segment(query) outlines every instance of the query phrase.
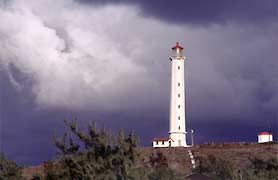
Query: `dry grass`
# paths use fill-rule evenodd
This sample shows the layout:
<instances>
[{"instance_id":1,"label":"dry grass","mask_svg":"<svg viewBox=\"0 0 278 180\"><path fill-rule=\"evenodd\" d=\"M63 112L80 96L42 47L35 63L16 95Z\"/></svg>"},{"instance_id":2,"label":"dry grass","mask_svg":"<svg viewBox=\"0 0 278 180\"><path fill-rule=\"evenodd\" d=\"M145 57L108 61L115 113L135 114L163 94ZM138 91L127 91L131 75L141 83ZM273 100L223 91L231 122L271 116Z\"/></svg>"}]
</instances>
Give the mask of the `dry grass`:
<instances>
[{"instance_id":1,"label":"dry grass","mask_svg":"<svg viewBox=\"0 0 278 180\"><path fill-rule=\"evenodd\" d=\"M31 166L23 168L22 174L23 176L24 177L28 180L30 180L33 176L33 175L37 174L42 175L44 174L43 165L40 165L36 166Z\"/></svg>"}]
</instances>

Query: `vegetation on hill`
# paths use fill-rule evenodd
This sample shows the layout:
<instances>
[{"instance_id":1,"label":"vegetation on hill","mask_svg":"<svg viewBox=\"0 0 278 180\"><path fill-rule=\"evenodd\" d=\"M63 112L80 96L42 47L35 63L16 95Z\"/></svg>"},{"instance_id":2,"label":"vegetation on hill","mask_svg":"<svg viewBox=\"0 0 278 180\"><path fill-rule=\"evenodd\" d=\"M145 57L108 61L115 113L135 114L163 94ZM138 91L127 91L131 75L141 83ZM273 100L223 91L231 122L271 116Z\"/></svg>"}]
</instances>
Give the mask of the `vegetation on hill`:
<instances>
[{"instance_id":1,"label":"vegetation on hill","mask_svg":"<svg viewBox=\"0 0 278 180\"><path fill-rule=\"evenodd\" d=\"M25 174L26 179L30 180L170 180L185 179L186 175L193 173L203 174L219 180L272 180L278 177L278 144L237 143L215 143L199 145L190 148L197 163L197 168L193 171L188 152L188 148L165 148L137 147L139 141L132 132L125 134L121 129L117 135L113 135L104 128L98 130L93 122L84 131L77 127L77 121L65 122L67 131L62 137L55 138L55 145L61 155L55 160L46 162L41 166L26 168L24 172L28 172L28 176ZM7 160L1 153L0 158L0 180L23 180L21 173L21 168L17 166L14 162Z\"/></svg>"},{"instance_id":2,"label":"vegetation on hill","mask_svg":"<svg viewBox=\"0 0 278 180\"><path fill-rule=\"evenodd\" d=\"M250 159L251 163L243 169L239 170L237 166L229 161L218 157L212 154L206 157L202 157L198 159L198 164L199 164L195 172L202 174L205 174L220 180L272 180L278 177L278 159L271 158L266 160L259 158Z\"/></svg>"},{"instance_id":3,"label":"vegetation on hill","mask_svg":"<svg viewBox=\"0 0 278 180\"><path fill-rule=\"evenodd\" d=\"M127 136L122 130L119 131L117 136L114 136L104 129L97 129L94 123L89 125L87 131L83 131L77 128L76 120L70 122L66 122L66 125L69 130L64 136L56 139L55 144L62 156L56 161L50 161L44 164L45 176L41 177L36 176L32 179L58 180L107 180L137 180L179 179L175 171L169 168L166 157L161 153L155 153L150 155L149 160L150 164L138 164L137 158L139 158L139 154L136 150L138 140L131 131Z\"/></svg>"},{"instance_id":4,"label":"vegetation on hill","mask_svg":"<svg viewBox=\"0 0 278 180\"><path fill-rule=\"evenodd\" d=\"M21 168L18 166L17 166L15 162L8 160L5 158L4 154L0 153L0 180L21 180L23 179L21 175Z\"/></svg>"},{"instance_id":5,"label":"vegetation on hill","mask_svg":"<svg viewBox=\"0 0 278 180\"><path fill-rule=\"evenodd\" d=\"M193 152L195 152L195 156L198 164L197 169L195 169L195 172L208 175L215 178L220 180L224 179L231 180L272 180L278 177L278 144L272 143L265 144L249 143L220 143L216 144L212 144L202 145L198 147L193 147Z\"/></svg>"}]
</instances>

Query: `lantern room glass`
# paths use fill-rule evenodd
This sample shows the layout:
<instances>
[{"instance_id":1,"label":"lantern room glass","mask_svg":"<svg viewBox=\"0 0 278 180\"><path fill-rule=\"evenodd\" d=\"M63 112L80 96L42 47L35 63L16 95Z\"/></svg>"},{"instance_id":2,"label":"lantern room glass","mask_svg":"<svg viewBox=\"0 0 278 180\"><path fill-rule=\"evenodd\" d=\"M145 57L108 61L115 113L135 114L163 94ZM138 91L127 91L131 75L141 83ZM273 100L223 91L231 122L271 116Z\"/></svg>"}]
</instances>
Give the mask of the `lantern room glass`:
<instances>
[{"instance_id":1,"label":"lantern room glass","mask_svg":"<svg viewBox=\"0 0 278 180\"><path fill-rule=\"evenodd\" d=\"M172 57L183 57L183 50L180 48L174 48L172 51Z\"/></svg>"}]
</instances>

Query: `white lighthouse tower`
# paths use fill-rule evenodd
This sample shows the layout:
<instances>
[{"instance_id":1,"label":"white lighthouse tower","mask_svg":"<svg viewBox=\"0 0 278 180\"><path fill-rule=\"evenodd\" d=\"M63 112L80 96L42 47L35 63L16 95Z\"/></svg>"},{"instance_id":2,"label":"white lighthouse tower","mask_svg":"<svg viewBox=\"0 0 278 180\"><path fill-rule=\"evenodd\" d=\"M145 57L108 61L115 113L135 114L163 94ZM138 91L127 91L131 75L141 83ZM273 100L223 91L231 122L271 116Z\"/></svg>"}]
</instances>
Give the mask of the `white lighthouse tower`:
<instances>
[{"instance_id":1,"label":"white lighthouse tower","mask_svg":"<svg viewBox=\"0 0 278 180\"><path fill-rule=\"evenodd\" d=\"M184 71L184 62L186 58L183 55L183 47L180 46L178 42L172 49L172 56L170 57L171 63L171 90L170 105L170 109L169 138L154 138L152 142L153 142L153 147L188 147L186 140L186 136L185 113L185 94Z\"/></svg>"},{"instance_id":2,"label":"white lighthouse tower","mask_svg":"<svg viewBox=\"0 0 278 180\"><path fill-rule=\"evenodd\" d=\"M176 147L183 146L181 147L185 147L187 146L186 139L186 135L185 114L185 93L184 72L184 62L186 58L183 55L183 47L180 46L178 41L174 47L172 47L172 55L170 58L172 66L171 71L171 87L170 108L170 116L169 133L169 137L173 140L172 145L172 146Z\"/></svg>"}]
</instances>

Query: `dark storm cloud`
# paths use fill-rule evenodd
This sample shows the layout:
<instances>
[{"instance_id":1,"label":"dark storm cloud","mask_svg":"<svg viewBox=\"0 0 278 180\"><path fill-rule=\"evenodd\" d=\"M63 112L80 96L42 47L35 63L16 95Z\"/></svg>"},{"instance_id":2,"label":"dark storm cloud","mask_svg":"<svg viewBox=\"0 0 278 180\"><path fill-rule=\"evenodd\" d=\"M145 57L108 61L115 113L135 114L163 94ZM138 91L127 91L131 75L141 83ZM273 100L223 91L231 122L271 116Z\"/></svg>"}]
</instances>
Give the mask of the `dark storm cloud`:
<instances>
[{"instance_id":1,"label":"dark storm cloud","mask_svg":"<svg viewBox=\"0 0 278 180\"><path fill-rule=\"evenodd\" d=\"M173 23L184 23L198 25L220 24L233 22L240 23L263 24L271 22L276 19L277 21L278 11L278 0L270 0L266 1L258 0L232 0L215 0L211 1L195 0L183 0L169 1L147 0L88 0L76 0L82 3L95 4L100 4L98 5L106 4L135 4L140 6L144 16L148 16L153 17Z\"/></svg>"}]
</instances>

